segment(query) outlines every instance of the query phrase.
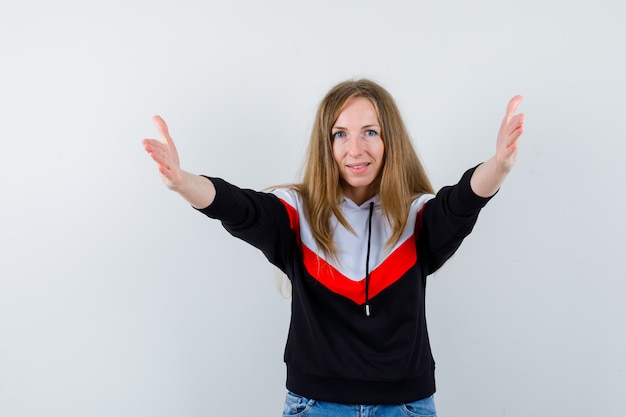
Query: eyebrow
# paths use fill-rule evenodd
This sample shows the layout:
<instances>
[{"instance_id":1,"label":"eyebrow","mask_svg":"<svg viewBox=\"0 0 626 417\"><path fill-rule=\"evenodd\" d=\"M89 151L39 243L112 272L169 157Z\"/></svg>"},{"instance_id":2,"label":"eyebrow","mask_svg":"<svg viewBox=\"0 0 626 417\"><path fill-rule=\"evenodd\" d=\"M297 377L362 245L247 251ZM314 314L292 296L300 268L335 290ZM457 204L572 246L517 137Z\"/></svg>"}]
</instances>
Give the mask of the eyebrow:
<instances>
[{"instance_id":1,"label":"eyebrow","mask_svg":"<svg viewBox=\"0 0 626 417\"><path fill-rule=\"evenodd\" d=\"M371 125L366 125L361 128L361 129L378 128L380 129L380 126L377 124L369 124ZM347 130L347 128L340 126L334 126L333 125L332 130Z\"/></svg>"}]
</instances>

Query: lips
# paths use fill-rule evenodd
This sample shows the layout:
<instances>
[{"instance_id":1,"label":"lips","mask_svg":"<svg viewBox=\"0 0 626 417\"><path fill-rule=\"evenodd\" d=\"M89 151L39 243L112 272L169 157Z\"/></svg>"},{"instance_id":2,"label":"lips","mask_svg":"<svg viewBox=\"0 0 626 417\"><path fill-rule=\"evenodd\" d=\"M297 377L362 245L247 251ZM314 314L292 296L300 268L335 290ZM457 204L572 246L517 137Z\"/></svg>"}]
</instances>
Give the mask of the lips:
<instances>
[{"instance_id":1,"label":"lips","mask_svg":"<svg viewBox=\"0 0 626 417\"><path fill-rule=\"evenodd\" d=\"M372 164L368 162L361 162L359 163L351 164L347 164L346 167L353 175L357 175L359 176L364 174L368 171L368 167Z\"/></svg>"},{"instance_id":2,"label":"lips","mask_svg":"<svg viewBox=\"0 0 626 417\"><path fill-rule=\"evenodd\" d=\"M370 165L370 163L360 163L358 164L348 164L347 167L351 169L362 169Z\"/></svg>"}]
</instances>

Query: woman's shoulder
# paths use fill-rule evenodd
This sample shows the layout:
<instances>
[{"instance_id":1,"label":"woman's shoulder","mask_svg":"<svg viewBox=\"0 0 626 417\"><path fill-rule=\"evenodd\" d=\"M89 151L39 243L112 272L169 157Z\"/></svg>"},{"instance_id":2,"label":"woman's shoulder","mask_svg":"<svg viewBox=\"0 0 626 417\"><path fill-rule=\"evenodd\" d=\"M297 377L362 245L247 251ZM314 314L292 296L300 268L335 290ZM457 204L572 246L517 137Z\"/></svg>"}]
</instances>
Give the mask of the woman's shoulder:
<instances>
[{"instance_id":1,"label":"woman's shoulder","mask_svg":"<svg viewBox=\"0 0 626 417\"><path fill-rule=\"evenodd\" d=\"M422 207L429 201L435 197L435 195L433 194L425 193L421 193L415 195L411 204L411 207L420 209Z\"/></svg>"},{"instance_id":2,"label":"woman's shoulder","mask_svg":"<svg viewBox=\"0 0 626 417\"><path fill-rule=\"evenodd\" d=\"M302 200L300 191L298 185L288 184L286 185L281 185L269 188L268 192L274 195L285 202L295 207L300 206Z\"/></svg>"}]
</instances>

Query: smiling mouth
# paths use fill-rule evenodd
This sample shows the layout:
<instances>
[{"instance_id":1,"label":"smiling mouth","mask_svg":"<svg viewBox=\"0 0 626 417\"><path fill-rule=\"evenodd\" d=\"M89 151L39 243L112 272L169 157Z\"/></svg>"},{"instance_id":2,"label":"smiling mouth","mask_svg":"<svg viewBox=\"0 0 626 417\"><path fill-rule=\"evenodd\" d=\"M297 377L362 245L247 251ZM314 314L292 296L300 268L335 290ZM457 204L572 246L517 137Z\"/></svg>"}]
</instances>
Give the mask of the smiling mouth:
<instances>
[{"instance_id":1,"label":"smiling mouth","mask_svg":"<svg viewBox=\"0 0 626 417\"><path fill-rule=\"evenodd\" d=\"M363 163L359 164L347 165L348 168L355 169L359 169L364 168L370 165L370 163Z\"/></svg>"}]
</instances>

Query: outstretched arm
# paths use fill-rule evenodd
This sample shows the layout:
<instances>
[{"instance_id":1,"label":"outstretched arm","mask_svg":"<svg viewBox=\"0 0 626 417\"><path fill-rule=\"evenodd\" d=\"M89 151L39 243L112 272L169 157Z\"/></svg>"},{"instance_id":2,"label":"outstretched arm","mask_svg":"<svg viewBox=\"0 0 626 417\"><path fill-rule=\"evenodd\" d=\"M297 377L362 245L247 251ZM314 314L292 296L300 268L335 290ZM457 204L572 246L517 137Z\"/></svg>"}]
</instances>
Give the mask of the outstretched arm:
<instances>
[{"instance_id":1,"label":"outstretched arm","mask_svg":"<svg viewBox=\"0 0 626 417\"><path fill-rule=\"evenodd\" d=\"M153 120L160 135L160 140L154 139L144 139L142 143L146 151L157 164L160 174L165 185L170 189L177 192L194 207L201 209L207 207L212 203L215 196L215 188L212 182L207 178L184 171L180 167L179 159L175 145L169 133L167 125L163 119L159 116L154 116Z\"/></svg>"},{"instance_id":2,"label":"outstretched arm","mask_svg":"<svg viewBox=\"0 0 626 417\"><path fill-rule=\"evenodd\" d=\"M495 155L490 159L476 168L470 182L472 190L479 196L484 197L490 197L496 193L506 178L506 177L514 165L518 147L518 140L523 132L524 113L516 114L515 113L523 96L515 96L509 101L506 113L501 124L497 138Z\"/></svg>"}]
</instances>

